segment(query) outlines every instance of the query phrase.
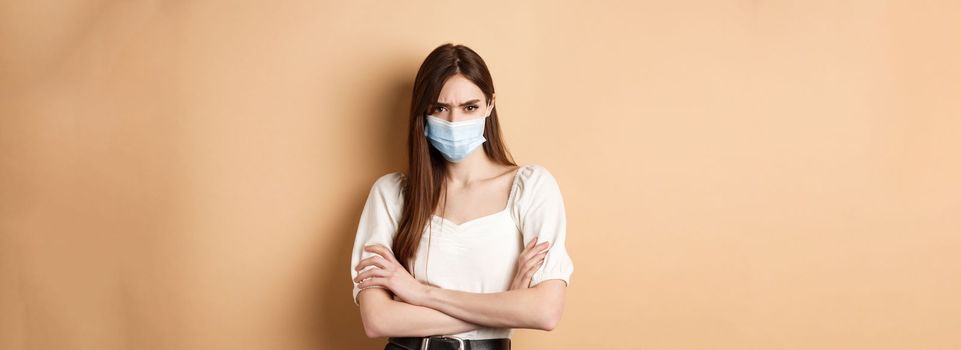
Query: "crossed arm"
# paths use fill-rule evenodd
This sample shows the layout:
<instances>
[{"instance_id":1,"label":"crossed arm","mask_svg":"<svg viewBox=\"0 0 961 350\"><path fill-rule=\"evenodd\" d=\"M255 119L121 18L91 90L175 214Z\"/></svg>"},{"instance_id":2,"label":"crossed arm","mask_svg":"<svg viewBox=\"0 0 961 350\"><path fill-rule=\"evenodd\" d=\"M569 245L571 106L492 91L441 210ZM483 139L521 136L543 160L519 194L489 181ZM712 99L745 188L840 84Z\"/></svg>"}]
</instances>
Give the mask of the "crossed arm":
<instances>
[{"instance_id":1,"label":"crossed arm","mask_svg":"<svg viewBox=\"0 0 961 350\"><path fill-rule=\"evenodd\" d=\"M393 300L388 290L380 288L368 288L361 291L358 296L361 315L366 335L371 338L394 336L427 336L441 334L455 334L476 329L480 326L453 317L433 309L409 304L405 302Z\"/></svg>"},{"instance_id":2,"label":"crossed arm","mask_svg":"<svg viewBox=\"0 0 961 350\"><path fill-rule=\"evenodd\" d=\"M423 305L460 319L465 320L488 327L507 328L524 328L545 330L550 331L555 327L561 316L566 289L565 283L561 280L547 280L532 288L519 289L496 293L475 293L435 288L429 288Z\"/></svg>"},{"instance_id":3,"label":"crossed arm","mask_svg":"<svg viewBox=\"0 0 961 350\"><path fill-rule=\"evenodd\" d=\"M558 279L546 280L531 288L514 289L497 293L476 293L448 290L422 284L412 279L396 261L388 250L371 247L384 259L379 259L381 271L376 272L378 282L361 282L366 284L357 297L367 337L400 336L422 336L459 333L483 327L540 329L550 331L555 327L561 317L566 293L566 282ZM393 300L391 293L397 294L401 300Z\"/></svg>"}]
</instances>

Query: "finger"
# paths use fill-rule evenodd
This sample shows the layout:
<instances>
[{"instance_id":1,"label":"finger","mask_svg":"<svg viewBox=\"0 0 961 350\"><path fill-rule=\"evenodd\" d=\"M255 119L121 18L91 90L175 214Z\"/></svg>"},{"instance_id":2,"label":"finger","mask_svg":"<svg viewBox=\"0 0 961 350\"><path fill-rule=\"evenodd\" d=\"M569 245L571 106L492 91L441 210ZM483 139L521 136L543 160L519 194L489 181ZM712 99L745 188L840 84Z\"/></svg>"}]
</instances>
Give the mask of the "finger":
<instances>
[{"instance_id":1,"label":"finger","mask_svg":"<svg viewBox=\"0 0 961 350\"><path fill-rule=\"evenodd\" d=\"M519 264L522 266L527 266L530 261L536 256L537 252L535 251L531 251L524 254L524 255L519 258Z\"/></svg>"},{"instance_id":2,"label":"finger","mask_svg":"<svg viewBox=\"0 0 961 350\"><path fill-rule=\"evenodd\" d=\"M540 245L541 247L543 243L536 245L529 245L521 254L521 260L525 260L529 259L532 255L536 254L539 249L538 248ZM536 238L535 240L532 240L532 243L536 242Z\"/></svg>"},{"instance_id":3,"label":"finger","mask_svg":"<svg viewBox=\"0 0 961 350\"><path fill-rule=\"evenodd\" d=\"M542 244L542 248L538 249L532 250L526 253L526 255L522 257L521 261L528 261L535 258L538 254L542 254L546 252L550 248L548 248ZM545 242L543 243L547 243L549 242Z\"/></svg>"},{"instance_id":4,"label":"finger","mask_svg":"<svg viewBox=\"0 0 961 350\"><path fill-rule=\"evenodd\" d=\"M524 259L529 253L533 248L536 241L536 240L537 239L533 240L524 247L523 248L519 255L519 260L524 260Z\"/></svg>"},{"instance_id":5,"label":"finger","mask_svg":"<svg viewBox=\"0 0 961 350\"><path fill-rule=\"evenodd\" d=\"M538 238L536 238L532 240L525 246L525 250L526 250L530 249L536 245L537 239Z\"/></svg>"},{"instance_id":6,"label":"finger","mask_svg":"<svg viewBox=\"0 0 961 350\"><path fill-rule=\"evenodd\" d=\"M537 246L531 253L535 255L540 253L545 252L549 249L549 242L545 241Z\"/></svg>"},{"instance_id":7,"label":"finger","mask_svg":"<svg viewBox=\"0 0 961 350\"><path fill-rule=\"evenodd\" d=\"M529 260L525 263L524 268L527 269L538 264L539 262L543 261L546 255L546 252L542 252L534 256Z\"/></svg>"},{"instance_id":8,"label":"finger","mask_svg":"<svg viewBox=\"0 0 961 350\"><path fill-rule=\"evenodd\" d=\"M539 263L534 264L525 271L523 275L525 280L529 283L529 282L532 278L533 274L537 271L542 264L544 260L541 260L537 262Z\"/></svg>"},{"instance_id":9,"label":"finger","mask_svg":"<svg viewBox=\"0 0 961 350\"><path fill-rule=\"evenodd\" d=\"M542 251L541 251L534 255L535 259L537 257L542 257L548 254L549 252L550 251L546 249Z\"/></svg>"},{"instance_id":10,"label":"finger","mask_svg":"<svg viewBox=\"0 0 961 350\"><path fill-rule=\"evenodd\" d=\"M532 251L530 250L526 250L522 251L518 258L519 263L523 264L524 263L529 259L532 254Z\"/></svg>"},{"instance_id":11,"label":"finger","mask_svg":"<svg viewBox=\"0 0 961 350\"><path fill-rule=\"evenodd\" d=\"M380 286L381 287L386 287L385 282L386 284L386 279L378 277L375 277L362 281L358 284L358 288L361 289Z\"/></svg>"},{"instance_id":12,"label":"finger","mask_svg":"<svg viewBox=\"0 0 961 350\"><path fill-rule=\"evenodd\" d=\"M550 241L544 241L540 243L531 248L530 251L535 253L542 250L549 248Z\"/></svg>"},{"instance_id":13,"label":"finger","mask_svg":"<svg viewBox=\"0 0 961 350\"><path fill-rule=\"evenodd\" d=\"M387 262L382 256L376 255L365 259L363 259L354 270L361 271L368 266L373 265L378 267L382 269L387 269Z\"/></svg>"},{"instance_id":14,"label":"finger","mask_svg":"<svg viewBox=\"0 0 961 350\"><path fill-rule=\"evenodd\" d=\"M354 278L354 283L359 283L366 279L373 277L384 277L387 272L382 269L371 269L366 271L362 272L355 277Z\"/></svg>"},{"instance_id":15,"label":"finger","mask_svg":"<svg viewBox=\"0 0 961 350\"><path fill-rule=\"evenodd\" d=\"M376 245L371 245L365 246L365 250L379 254L390 262L395 263L397 262L392 253L388 248L382 245L378 244Z\"/></svg>"},{"instance_id":16,"label":"finger","mask_svg":"<svg viewBox=\"0 0 961 350\"><path fill-rule=\"evenodd\" d=\"M547 252L542 252L535 254L529 259L525 262L524 263L524 269L526 269L533 265L538 264L536 263L544 259L544 257L547 256Z\"/></svg>"},{"instance_id":17,"label":"finger","mask_svg":"<svg viewBox=\"0 0 961 350\"><path fill-rule=\"evenodd\" d=\"M358 283L368 278L373 277L386 277L390 275L390 272L382 269L370 269L361 273L356 277L352 280L356 283Z\"/></svg>"}]
</instances>

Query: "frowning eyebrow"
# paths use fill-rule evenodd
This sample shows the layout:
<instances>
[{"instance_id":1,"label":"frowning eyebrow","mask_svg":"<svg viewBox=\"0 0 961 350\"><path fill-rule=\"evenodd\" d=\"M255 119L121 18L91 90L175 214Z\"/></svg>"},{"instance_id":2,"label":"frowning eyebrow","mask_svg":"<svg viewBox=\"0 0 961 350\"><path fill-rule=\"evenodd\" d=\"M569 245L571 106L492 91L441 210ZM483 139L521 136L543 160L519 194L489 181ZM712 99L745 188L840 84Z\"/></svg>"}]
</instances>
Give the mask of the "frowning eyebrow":
<instances>
[{"instance_id":1,"label":"frowning eyebrow","mask_svg":"<svg viewBox=\"0 0 961 350\"><path fill-rule=\"evenodd\" d=\"M470 100L463 103L458 106L462 107L480 102L480 99L473 99L475 100ZM435 103L436 106L450 107L450 105L446 103L438 102Z\"/></svg>"}]
</instances>

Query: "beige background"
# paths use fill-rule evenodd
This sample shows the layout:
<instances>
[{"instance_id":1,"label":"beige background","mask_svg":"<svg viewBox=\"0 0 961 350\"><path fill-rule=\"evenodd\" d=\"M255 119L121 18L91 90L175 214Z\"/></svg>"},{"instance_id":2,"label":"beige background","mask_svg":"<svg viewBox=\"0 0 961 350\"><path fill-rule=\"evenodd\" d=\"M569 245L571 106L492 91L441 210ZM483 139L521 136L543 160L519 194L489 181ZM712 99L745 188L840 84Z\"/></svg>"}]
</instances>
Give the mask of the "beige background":
<instances>
[{"instance_id":1,"label":"beige background","mask_svg":"<svg viewBox=\"0 0 961 350\"><path fill-rule=\"evenodd\" d=\"M384 339L366 339L350 293L349 252L360 212L373 179L404 167L406 113L413 76L428 51L445 42L463 43L479 51L492 69L507 142L519 162L546 165L559 180L568 209L570 251L576 267L563 320L554 332L514 331L516 349L961 349L961 39L961 5L955 1L446 2L108 1L8 1L0 4L0 349L381 349Z\"/></svg>"}]
</instances>

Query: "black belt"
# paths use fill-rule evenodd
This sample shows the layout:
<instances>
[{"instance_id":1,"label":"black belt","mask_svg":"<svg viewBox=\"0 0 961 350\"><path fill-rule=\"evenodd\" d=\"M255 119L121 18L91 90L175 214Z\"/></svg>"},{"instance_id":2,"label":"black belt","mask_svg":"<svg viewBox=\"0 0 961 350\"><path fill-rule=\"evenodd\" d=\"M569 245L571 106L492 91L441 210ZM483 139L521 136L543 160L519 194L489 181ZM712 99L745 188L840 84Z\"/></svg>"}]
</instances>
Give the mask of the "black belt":
<instances>
[{"instance_id":1,"label":"black belt","mask_svg":"<svg viewBox=\"0 0 961 350\"><path fill-rule=\"evenodd\" d=\"M471 340L452 336L431 336L429 337L388 337L389 342L410 350L495 350L510 350L510 338L482 339Z\"/></svg>"}]
</instances>

